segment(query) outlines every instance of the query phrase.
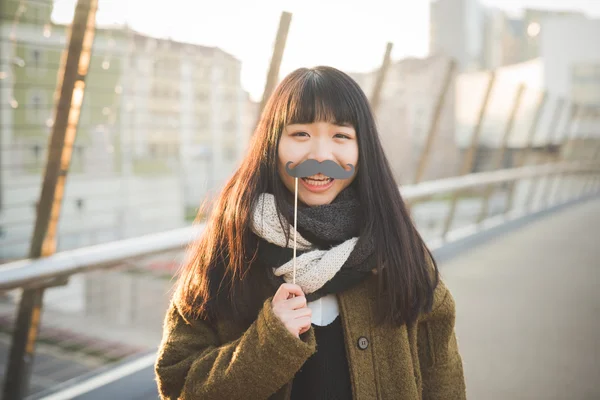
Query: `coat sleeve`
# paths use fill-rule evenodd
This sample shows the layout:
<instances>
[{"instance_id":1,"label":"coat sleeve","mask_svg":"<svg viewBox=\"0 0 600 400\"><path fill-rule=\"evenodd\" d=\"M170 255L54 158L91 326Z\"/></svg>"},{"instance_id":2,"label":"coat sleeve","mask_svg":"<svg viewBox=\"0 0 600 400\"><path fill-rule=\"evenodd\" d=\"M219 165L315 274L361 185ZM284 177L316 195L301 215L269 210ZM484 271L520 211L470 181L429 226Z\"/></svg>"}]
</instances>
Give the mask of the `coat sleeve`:
<instances>
[{"instance_id":1,"label":"coat sleeve","mask_svg":"<svg viewBox=\"0 0 600 400\"><path fill-rule=\"evenodd\" d=\"M314 352L316 347L313 329L301 336L302 340L290 334L273 312L270 298L264 304L256 320L239 339L220 345L217 335L212 327L204 321L186 321L172 302L165 318L163 336L154 369L161 400L216 399L266 399L293 379L294 375Z\"/></svg>"},{"instance_id":2,"label":"coat sleeve","mask_svg":"<svg viewBox=\"0 0 600 400\"><path fill-rule=\"evenodd\" d=\"M434 308L429 315L420 322L418 328L418 349L423 391L423 400L466 400L466 388L464 376L462 358L460 354L455 329L455 303L452 295L441 281L435 295L438 301L434 301Z\"/></svg>"}]
</instances>

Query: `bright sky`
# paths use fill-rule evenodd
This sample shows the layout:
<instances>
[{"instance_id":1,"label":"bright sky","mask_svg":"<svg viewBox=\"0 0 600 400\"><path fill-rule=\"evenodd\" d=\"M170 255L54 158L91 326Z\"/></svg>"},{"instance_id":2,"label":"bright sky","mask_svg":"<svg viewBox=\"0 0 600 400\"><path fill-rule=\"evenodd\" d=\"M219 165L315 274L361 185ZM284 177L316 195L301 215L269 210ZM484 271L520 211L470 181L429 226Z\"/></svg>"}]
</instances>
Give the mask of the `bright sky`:
<instances>
[{"instance_id":1,"label":"bright sky","mask_svg":"<svg viewBox=\"0 0 600 400\"><path fill-rule=\"evenodd\" d=\"M262 93L281 12L285 10L293 13L287 44L280 72L282 77L298 67L326 64L348 71L366 71L379 67L388 41L394 42L393 60L409 56L423 57L428 53L429 31L429 0L371 0L367 1L347 0L212 0L208 1L174 0L156 2L145 0L99 0L98 24L127 23L134 29L149 34L181 41L219 47L232 54L243 62L242 83L254 100L259 100ZM600 0L482 0L483 4L514 11L526 6L544 8L580 9L594 16L600 16ZM72 19L75 0L56 0L53 17L55 21L67 23Z\"/></svg>"}]
</instances>

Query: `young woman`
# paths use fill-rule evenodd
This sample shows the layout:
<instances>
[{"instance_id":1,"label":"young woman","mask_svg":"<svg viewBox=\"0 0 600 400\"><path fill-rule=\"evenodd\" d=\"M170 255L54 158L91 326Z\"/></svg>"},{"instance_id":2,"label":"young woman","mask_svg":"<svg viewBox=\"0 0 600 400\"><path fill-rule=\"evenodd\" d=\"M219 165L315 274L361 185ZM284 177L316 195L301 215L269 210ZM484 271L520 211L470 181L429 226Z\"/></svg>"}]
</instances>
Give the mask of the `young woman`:
<instances>
[{"instance_id":1,"label":"young woman","mask_svg":"<svg viewBox=\"0 0 600 400\"><path fill-rule=\"evenodd\" d=\"M366 96L348 75L329 67L295 70L279 84L265 108L251 142L249 151L219 196L200 239L192 247L180 275L164 324L164 334L155 367L161 399L432 399L455 400L466 399L462 362L454 332L455 306L452 295L439 278L437 265L413 224L386 159ZM293 172L304 172L296 183ZM297 186L297 216L294 210ZM293 257L296 242L295 269Z\"/></svg>"}]
</instances>

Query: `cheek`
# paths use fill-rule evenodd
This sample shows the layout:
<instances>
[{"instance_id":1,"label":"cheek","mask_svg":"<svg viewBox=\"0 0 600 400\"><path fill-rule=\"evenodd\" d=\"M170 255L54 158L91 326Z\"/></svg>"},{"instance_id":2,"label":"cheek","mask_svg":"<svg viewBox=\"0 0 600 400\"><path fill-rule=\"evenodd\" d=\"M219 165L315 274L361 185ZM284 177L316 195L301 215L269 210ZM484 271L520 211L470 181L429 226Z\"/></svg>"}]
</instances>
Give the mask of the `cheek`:
<instances>
[{"instance_id":1,"label":"cheek","mask_svg":"<svg viewBox=\"0 0 600 400\"><path fill-rule=\"evenodd\" d=\"M339 159L345 168L347 164L352 164L356 169L359 159L359 153L357 143L352 143L354 144L348 146L339 157Z\"/></svg>"},{"instance_id":2,"label":"cheek","mask_svg":"<svg viewBox=\"0 0 600 400\"><path fill-rule=\"evenodd\" d=\"M297 143L290 142L283 140L280 143L278 150L278 155L280 163L284 165L290 161L296 163L304 159L307 152L305 148L301 145Z\"/></svg>"},{"instance_id":3,"label":"cheek","mask_svg":"<svg viewBox=\"0 0 600 400\"><path fill-rule=\"evenodd\" d=\"M347 152L346 158L343 161L345 167L347 163L348 164L352 164L355 168L354 174L351 179L350 178L347 182L347 186L348 185L356 178L359 165L359 152L358 147L356 143L355 142L351 149Z\"/></svg>"},{"instance_id":4,"label":"cheek","mask_svg":"<svg viewBox=\"0 0 600 400\"><path fill-rule=\"evenodd\" d=\"M290 182L293 182L293 178L287 173L286 169L286 165L289 161L293 161L295 163L301 159L294 150L294 146L290 146L290 143L283 138L280 141L278 148L278 171L279 175L285 184L289 189Z\"/></svg>"}]
</instances>

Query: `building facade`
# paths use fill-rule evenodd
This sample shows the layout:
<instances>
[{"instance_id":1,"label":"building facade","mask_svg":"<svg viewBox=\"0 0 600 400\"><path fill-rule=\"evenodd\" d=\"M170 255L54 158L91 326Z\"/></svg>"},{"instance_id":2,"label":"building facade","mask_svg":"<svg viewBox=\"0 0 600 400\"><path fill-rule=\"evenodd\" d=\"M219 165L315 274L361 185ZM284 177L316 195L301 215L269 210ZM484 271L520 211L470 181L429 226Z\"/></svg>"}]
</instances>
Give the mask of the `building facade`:
<instances>
[{"instance_id":1,"label":"building facade","mask_svg":"<svg viewBox=\"0 0 600 400\"><path fill-rule=\"evenodd\" d=\"M247 144L251 127L246 114L253 106L240 84L240 62L222 50L149 37L122 26L97 28L61 215L58 240L58 251L180 227L186 224L186 211L197 207L210 189L216 189L232 172ZM62 53L67 43L68 28L51 22L52 0L27 2L25 7L19 0L7 0L0 21L0 98L1 102L0 215L0 260L26 257L33 228L55 110L54 98Z\"/></svg>"},{"instance_id":2,"label":"building facade","mask_svg":"<svg viewBox=\"0 0 600 400\"><path fill-rule=\"evenodd\" d=\"M473 71L481 68L485 57L484 50L485 16L484 9L477 0L437 0L430 3L430 54L447 56L456 60L459 71Z\"/></svg>"}]
</instances>

